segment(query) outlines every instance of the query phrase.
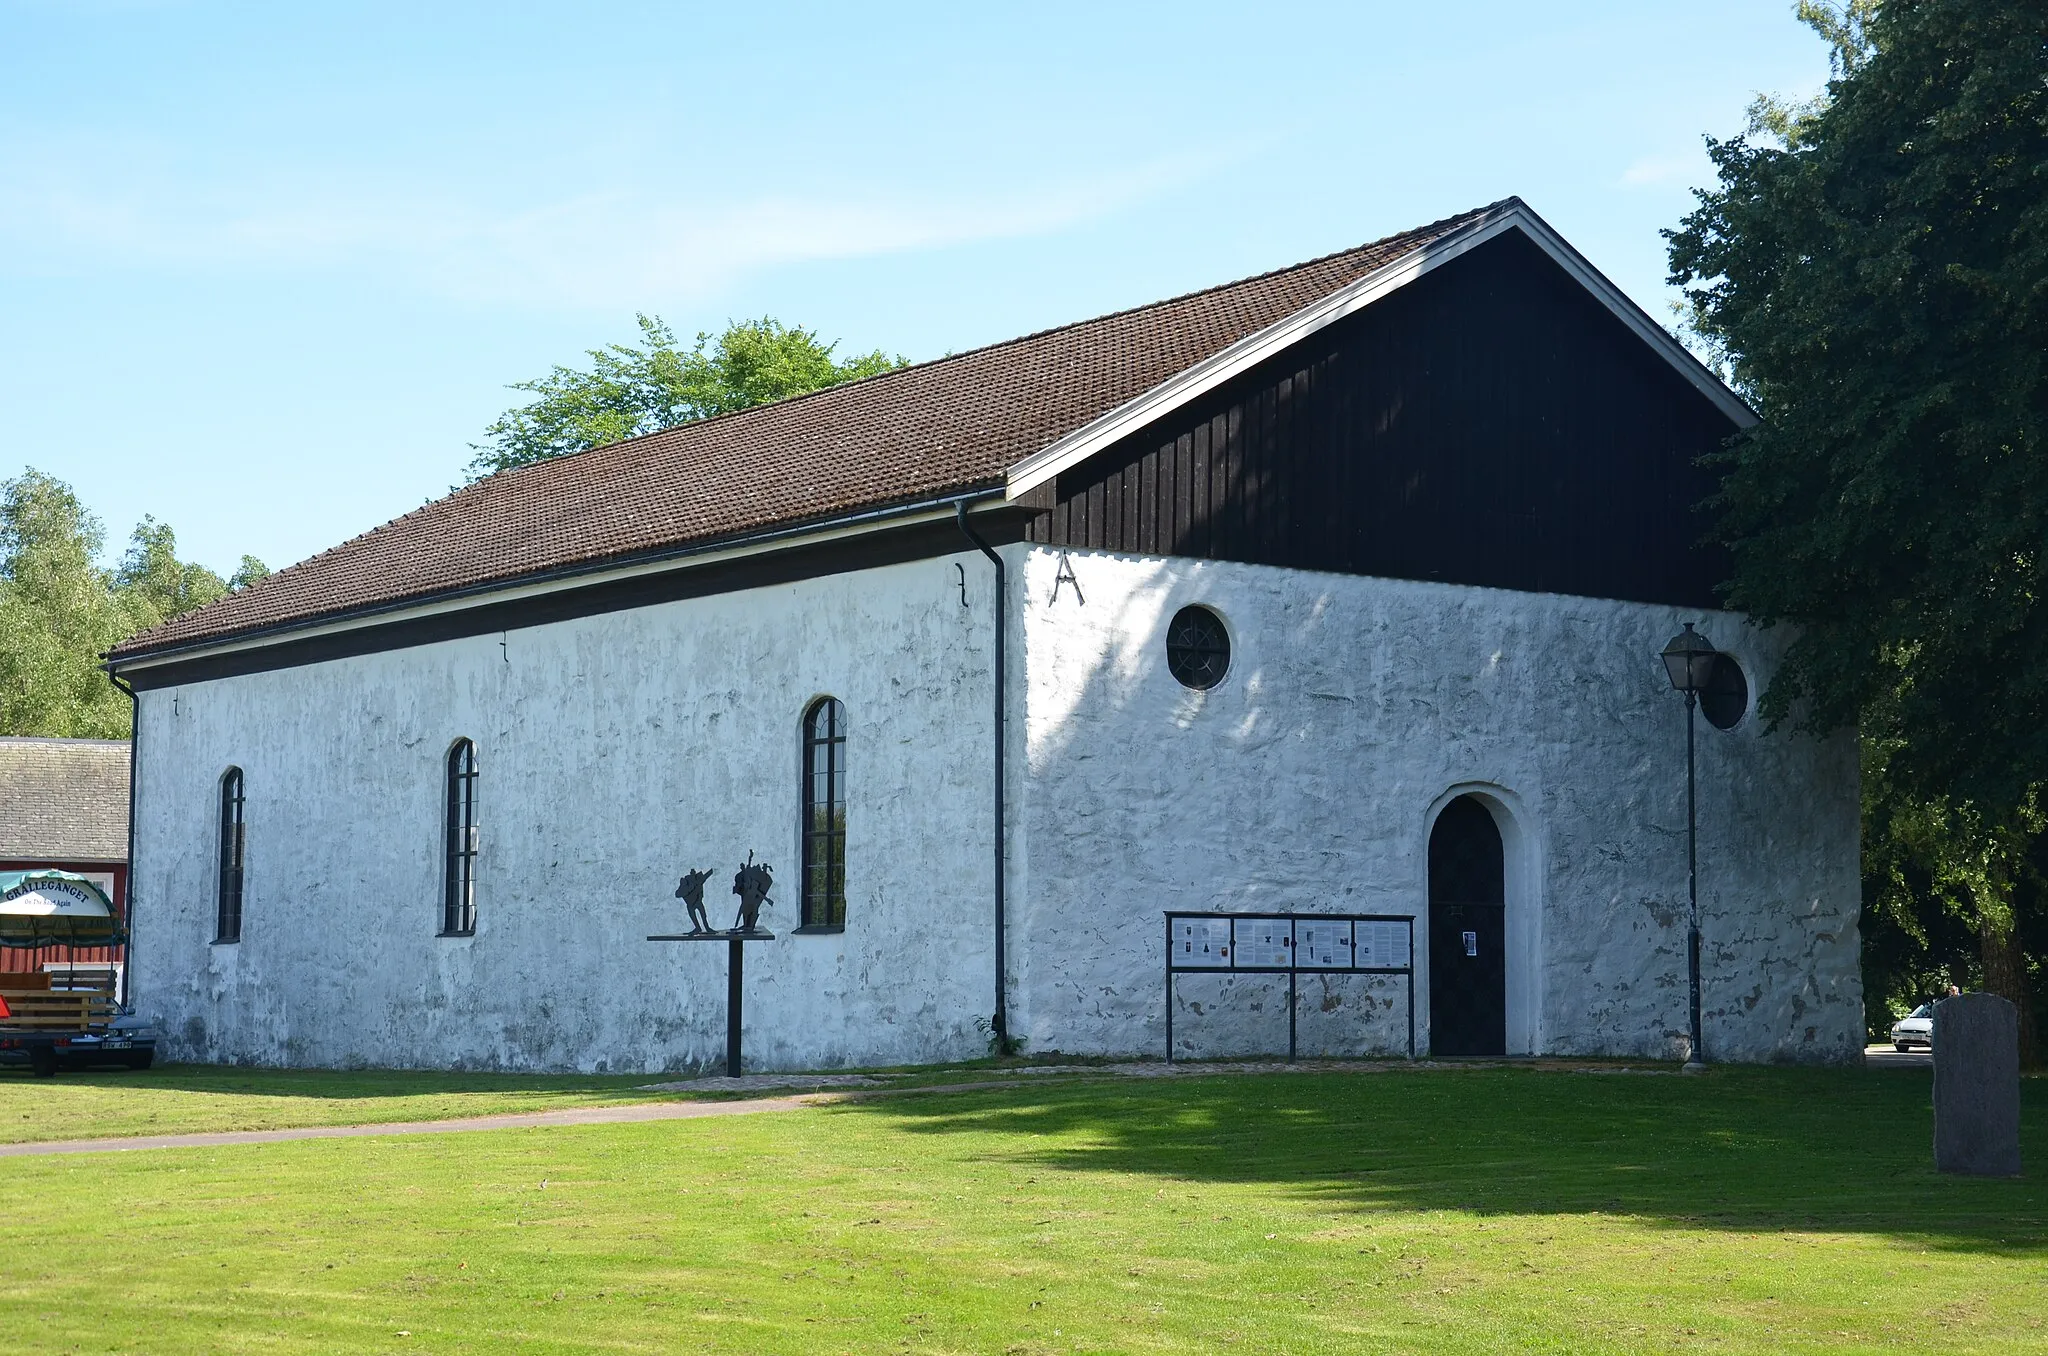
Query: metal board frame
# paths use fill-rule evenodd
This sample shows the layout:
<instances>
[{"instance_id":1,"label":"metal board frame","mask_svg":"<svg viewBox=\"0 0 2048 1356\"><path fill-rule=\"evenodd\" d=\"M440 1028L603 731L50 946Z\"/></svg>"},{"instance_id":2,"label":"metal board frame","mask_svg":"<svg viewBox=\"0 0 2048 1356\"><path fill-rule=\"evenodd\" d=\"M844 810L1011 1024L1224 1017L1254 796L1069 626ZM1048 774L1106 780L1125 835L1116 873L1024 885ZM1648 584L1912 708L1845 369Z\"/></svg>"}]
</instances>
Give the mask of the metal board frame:
<instances>
[{"instance_id":1,"label":"metal board frame","mask_svg":"<svg viewBox=\"0 0 2048 1356\"><path fill-rule=\"evenodd\" d=\"M1288 1060L1297 1058L1297 977L1301 974L1381 974L1406 976L1407 1058L1415 1059L1415 1046L1414 915L1259 912L1171 911L1165 911L1166 968L1165 977L1166 1022L1166 1062L1174 1062L1173 1043L1175 979L1180 974L1285 974L1288 979L1289 1015ZM1392 924L1405 926L1407 966L1379 966L1304 964L1298 962L1301 924L1344 925L1348 936L1349 955L1356 959L1358 924ZM1176 964L1173 925L1182 920L1222 921L1228 924L1227 964ZM1238 965L1237 927L1242 922L1287 923L1286 965Z\"/></svg>"}]
</instances>

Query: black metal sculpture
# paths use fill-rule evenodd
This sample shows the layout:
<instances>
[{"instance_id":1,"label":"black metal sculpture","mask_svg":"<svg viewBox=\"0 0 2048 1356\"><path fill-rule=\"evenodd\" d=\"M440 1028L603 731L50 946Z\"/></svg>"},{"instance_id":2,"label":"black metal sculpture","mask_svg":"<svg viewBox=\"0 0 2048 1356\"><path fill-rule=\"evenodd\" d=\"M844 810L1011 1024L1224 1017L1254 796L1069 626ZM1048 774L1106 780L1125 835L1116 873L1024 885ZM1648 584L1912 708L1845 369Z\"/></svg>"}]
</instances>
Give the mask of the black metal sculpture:
<instances>
[{"instance_id":1,"label":"black metal sculpture","mask_svg":"<svg viewBox=\"0 0 2048 1356\"><path fill-rule=\"evenodd\" d=\"M694 870L683 876L674 895L684 900L691 916L692 930L684 934L649 935L648 941L726 941L728 948L726 1069L728 1076L738 1077L742 1070L742 1017L744 945L774 940L774 935L759 928L759 910L774 903L768 896L773 876L768 864L754 862L752 852L736 874L733 890L741 902L733 928L721 931L711 929L701 893L712 872Z\"/></svg>"},{"instance_id":2,"label":"black metal sculpture","mask_svg":"<svg viewBox=\"0 0 2048 1356\"><path fill-rule=\"evenodd\" d=\"M772 883L771 869L766 863L756 864L751 851L747 861L736 874L733 891L741 900L732 931L750 934L759 930L758 915L763 906L772 906L773 902L767 895Z\"/></svg>"},{"instance_id":3,"label":"black metal sculpture","mask_svg":"<svg viewBox=\"0 0 2048 1356\"><path fill-rule=\"evenodd\" d=\"M712 931L702 897L703 888L713 872L693 870L683 876L675 894L685 902L691 921L693 933L708 933Z\"/></svg>"}]
</instances>

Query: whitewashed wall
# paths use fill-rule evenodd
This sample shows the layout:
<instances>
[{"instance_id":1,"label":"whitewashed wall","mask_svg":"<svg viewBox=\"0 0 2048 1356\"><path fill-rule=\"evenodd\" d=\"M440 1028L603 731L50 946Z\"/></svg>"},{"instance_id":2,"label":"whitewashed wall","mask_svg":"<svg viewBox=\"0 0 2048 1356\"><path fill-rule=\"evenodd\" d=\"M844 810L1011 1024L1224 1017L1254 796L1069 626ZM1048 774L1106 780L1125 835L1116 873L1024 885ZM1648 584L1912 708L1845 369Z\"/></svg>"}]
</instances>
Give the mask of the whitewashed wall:
<instances>
[{"instance_id":1,"label":"whitewashed wall","mask_svg":"<svg viewBox=\"0 0 2048 1356\"><path fill-rule=\"evenodd\" d=\"M716 870L706 894L723 913L732 869L750 848L778 868L773 942L749 949L747 1042L750 1068L935 1061L980 1053L990 1004L990 569L971 554L143 694L134 995L166 1025L171 1057L304 1065L645 1070L703 1067L723 1059L723 947L641 940L685 925L674 882L685 866ZM1162 1046L1164 908L1414 912L1425 959L1426 842L1436 809L1461 790L1489 797L1509 843L1510 1043L1517 1051L1672 1055L1685 1026L1683 710L1654 653L1689 614L1657 607L1200 562L1070 553L1074 585L1053 596L1058 551L1006 547L1012 571L1011 1027L1039 1052L1155 1054ZM1854 746L1759 732L1752 720L1728 735L1701 723L1701 814L1708 1051L1715 1058L1845 1060L1860 1050ZM850 711L849 924L844 935L789 938L797 902L797 745L801 710L827 692ZM482 768L477 936L439 939L443 757L459 736L476 740ZM1284 1049L1287 1016L1278 981L1184 980L1177 1029L1182 1054ZM1398 983L1305 978L1299 1016L1303 1051L1398 1050L1408 1016ZM216 778L232 763L247 774L248 877L242 942L212 946ZM1230 675L1206 695L1181 689L1164 668L1164 623L1188 601L1215 607L1234 634ZM1766 682L1776 639L1710 614L1701 628ZM1416 1026L1427 1048L1426 965Z\"/></svg>"},{"instance_id":2,"label":"whitewashed wall","mask_svg":"<svg viewBox=\"0 0 2048 1356\"><path fill-rule=\"evenodd\" d=\"M1419 1042L1427 1049L1426 845L1436 810L1461 790L1489 798L1508 842L1509 1049L1557 1054L1676 1055L1686 1029L1684 708L1656 654L1687 619L1742 662L1756 692L1768 681L1779 640L1727 614L1230 564L1068 552L1075 586L1055 590L1059 551L1019 548L1023 686L1012 796L1014 1029L1035 1049L1099 1055L1163 1050L1162 910L1174 908L1417 914ZM1753 716L1727 734L1699 722L1705 1040L1712 1059L1846 1061L1862 1049L1858 956L1857 775L1853 742L1762 733ZM1182 980L1175 1041L1180 1054L1285 1050L1284 979ZM1303 980L1303 1051L1392 1050L1406 1042L1399 985L1358 979ZM1191 693L1166 672L1163 628L1186 603L1212 606L1233 634L1232 668L1217 689Z\"/></svg>"},{"instance_id":3,"label":"whitewashed wall","mask_svg":"<svg viewBox=\"0 0 2048 1356\"><path fill-rule=\"evenodd\" d=\"M952 560L933 560L143 694L137 840L136 1001L165 1022L171 1058L295 1065L614 1070L679 1069L723 1060L724 946L646 943L645 934L685 930L675 881L686 866L715 870L705 896L721 926L730 916L732 871L751 848L776 868L775 905L762 918L782 939L748 948L748 1064L782 1068L931 1060L981 1053L993 986L990 952L992 571L979 555L964 555L967 608ZM845 702L850 720L848 927L842 935L787 937L798 920L798 746L801 711L826 692ZM443 759L456 737L475 739L481 766L476 936L440 939ZM216 779L232 763L246 771L247 878L241 943L213 946Z\"/></svg>"}]
</instances>

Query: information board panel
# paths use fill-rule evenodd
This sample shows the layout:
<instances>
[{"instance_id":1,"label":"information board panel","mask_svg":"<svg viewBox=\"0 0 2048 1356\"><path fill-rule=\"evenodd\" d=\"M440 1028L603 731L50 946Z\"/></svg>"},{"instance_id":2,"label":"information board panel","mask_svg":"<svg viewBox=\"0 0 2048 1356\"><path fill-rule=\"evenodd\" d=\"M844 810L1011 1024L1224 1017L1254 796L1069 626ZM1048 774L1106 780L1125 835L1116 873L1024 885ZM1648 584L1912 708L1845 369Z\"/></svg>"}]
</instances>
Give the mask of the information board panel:
<instances>
[{"instance_id":1,"label":"information board panel","mask_svg":"<svg viewBox=\"0 0 2048 1356\"><path fill-rule=\"evenodd\" d=\"M1292 964L1292 921L1287 918L1238 918L1235 922L1236 964L1238 968L1251 967L1286 968Z\"/></svg>"},{"instance_id":2,"label":"information board panel","mask_svg":"<svg viewBox=\"0 0 2048 1356\"><path fill-rule=\"evenodd\" d=\"M1353 964L1352 924L1348 921L1338 922L1320 922L1296 921L1296 964L1301 968L1350 968Z\"/></svg>"},{"instance_id":3,"label":"information board panel","mask_svg":"<svg viewBox=\"0 0 2048 1356\"><path fill-rule=\"evenodd\" d=\"M1181 968L1227 968L1231 965L1230 920L1221 918L1177 918L1172 920L1171 943L1174 963Z\"/></svg>"},{"instance_id":4,"label":"information board panel","mask_svg":"<svg viewBox=\"0 0 2048 1356\"><path fill-rule=\"evenodd\" d=\"M1405 969L1411 965L1410 944L1410 927L1398 922L1361 922L1356 925L1356 966L1369 969Z\"/></svg>"}]
</instances>

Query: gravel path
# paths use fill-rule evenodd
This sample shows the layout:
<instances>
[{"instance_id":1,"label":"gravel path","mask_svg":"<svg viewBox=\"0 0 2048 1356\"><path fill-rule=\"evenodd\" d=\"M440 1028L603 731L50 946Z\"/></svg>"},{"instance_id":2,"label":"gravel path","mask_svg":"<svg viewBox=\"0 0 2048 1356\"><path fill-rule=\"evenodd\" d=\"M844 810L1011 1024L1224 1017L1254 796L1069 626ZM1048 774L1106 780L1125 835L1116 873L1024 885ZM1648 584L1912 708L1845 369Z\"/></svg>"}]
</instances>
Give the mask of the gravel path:
<instances>
[{"instance_id":1,"label":"gravel path","mask_svg":"<svg viewBox=\"0 0 2048 1356\"><path fill-rule=\"evenodd\" d=\"M319 1139L664 1121L794 1110L817 1098L780 1097L740 1101L664 1102L491 1115L459 1119L355 1125L36 1142L0 1145L0 1157L11 1157L170 1148L209 1147Z\"/></svg>"}]
</instances>

